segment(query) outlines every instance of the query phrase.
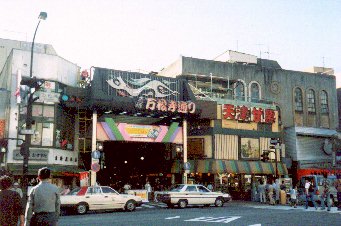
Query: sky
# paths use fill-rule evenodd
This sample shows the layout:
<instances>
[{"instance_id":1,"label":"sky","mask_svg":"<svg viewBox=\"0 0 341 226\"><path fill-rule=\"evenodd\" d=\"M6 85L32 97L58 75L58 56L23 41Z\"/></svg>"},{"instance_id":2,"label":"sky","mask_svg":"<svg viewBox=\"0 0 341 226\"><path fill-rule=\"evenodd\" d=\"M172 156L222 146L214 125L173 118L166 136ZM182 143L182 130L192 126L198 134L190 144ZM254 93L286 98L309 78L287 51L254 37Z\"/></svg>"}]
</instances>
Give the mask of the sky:
<instances>
[{"instance_id":1,"label":"sky","mask_svg":"<svg viewBox=\"0 0 341 226\"><path fill-rule=\"evenodd\" d=\"M337 87L341 87L341 0L133 0L0 0L0 38L26 41L31 42L38 22L38 16L41 11L47 12L47 20L41 22L37 32L35 42L51 44L60 56L78 65L83 69L88 69L93 66L146 73L153 71L158 71L174 62L181 56L185 56L210 60L228 50L233 50L277 61L283 69L301 71L313 66L328 67L334 68L337 82Z\"/></svg>"}]
</instances>

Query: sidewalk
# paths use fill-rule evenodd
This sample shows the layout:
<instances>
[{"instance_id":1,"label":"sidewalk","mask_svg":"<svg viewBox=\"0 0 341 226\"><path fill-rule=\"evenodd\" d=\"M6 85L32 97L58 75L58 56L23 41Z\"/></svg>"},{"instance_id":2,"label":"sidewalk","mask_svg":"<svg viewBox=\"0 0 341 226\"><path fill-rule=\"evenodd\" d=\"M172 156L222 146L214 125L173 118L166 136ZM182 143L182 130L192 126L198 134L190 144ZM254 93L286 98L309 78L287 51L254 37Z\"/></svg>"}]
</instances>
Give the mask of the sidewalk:
<instances>
[{"instance_id":1,"label":"sidewalk","mask_svg":"<svg viewBox=\"0 0 341 226\"><path fill-rule=\"evenodd\" d=\"M254 208L265 209L269 209L288 210L312 211L321 212L337 213L341 214L341 211L339 211L338 212L337 207L331 207L331 211L324 210L321 210L321 208L319 206L317 210L313 207L309 207L308 209L305 209L305 206L301 205L297 206L297 208L292 207L289 205L283 205L279 204L275 205L263 204L257 202L247 201L235 200L237 201L231 201L234 203L238 205L241 205Z\"/></svg>"}]
</instances>

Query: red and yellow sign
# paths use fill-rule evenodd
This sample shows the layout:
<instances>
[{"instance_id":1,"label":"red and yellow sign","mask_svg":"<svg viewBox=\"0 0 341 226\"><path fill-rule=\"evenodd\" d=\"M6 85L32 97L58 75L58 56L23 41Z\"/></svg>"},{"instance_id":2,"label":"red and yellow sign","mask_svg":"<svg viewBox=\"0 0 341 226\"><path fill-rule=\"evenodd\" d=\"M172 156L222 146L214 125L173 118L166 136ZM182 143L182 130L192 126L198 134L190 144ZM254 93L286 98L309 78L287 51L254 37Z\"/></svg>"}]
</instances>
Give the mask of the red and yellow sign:
<instances>
[{"instance_id":1,"label":"red and yellow sign","mask_svg":"<svg viewBox=\"0 0 341 226\"><path fill-rule=\"evenodd\" d=\"M233 120L245 122L265 123L272 124L276 122L275 111L272 109L265 109L253 107L241 106L237 106L230 104L223 104L222 107L222 113L223 119Z\"/></svg>"},{"instance_id":2,"label":"red and yellow sign","mask_svg":"<svg viewBox=\"0 0 341 226\"><path fill-rule=\"evenodd\" d=\"M5 127L6 121L2 119L0 119L0 138L4 138L5 136Z\"/></svg>"}]
</instances>

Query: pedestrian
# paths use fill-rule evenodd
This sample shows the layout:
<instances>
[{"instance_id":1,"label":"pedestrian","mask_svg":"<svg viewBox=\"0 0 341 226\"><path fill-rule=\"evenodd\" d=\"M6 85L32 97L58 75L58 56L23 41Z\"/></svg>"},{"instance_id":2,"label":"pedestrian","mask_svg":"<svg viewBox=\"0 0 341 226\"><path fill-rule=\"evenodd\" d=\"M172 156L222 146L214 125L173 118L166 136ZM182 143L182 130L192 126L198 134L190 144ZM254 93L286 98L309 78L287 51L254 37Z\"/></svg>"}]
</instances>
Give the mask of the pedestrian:
<instances>
[{"instance_id":1,"label":"pedestrian","mask_svg":"<svg viewBox=\"0 0 341 226\"><path fill-rule=\"evenodd\" d=\"M327 211L330 211L331 209L330 191L330 182L327 177L327 173L323 173L323 177L324 177L322 181L323 193L322 192L320 199L321 197L321 210L324 210L326 205L325 204L326 201L327 205Z\"/></svg>"},{"instance_id":2,"label":"pedestrian","mask_svg":"<svg viewBox=\"0 0 341 226\"><path fill-rule=\"evenodd\" d=\"M147 190L147 200L150 200L151 198L152 187L151 186L148 180L145 185L145 190Z\"/></svg>"},{"instance_id":3,"label":"pedestrian","mask_svg":"<svg viewBox=\"0 0 341 226\"><path fill-rule=\"evenodd\" d=\"M279 204L280 196L280 188L279 181L277 178L273 184L273 187L275 195L275 204Z\"/></svg>"},{"instance_id":4,"label":"pedestrian","mask_svg":"<svg viewBox=\"0 0 341 226\"><path fill-rule=\"evenodd\" d=\"M207 188L211 191L213 191L213 187L212 183L209 183L207 186Z\"/></svg>"},{"instance_id":5,"label":"pedestrian","mask_svg":"<svg viewBox=\"0 0 341 226\"><path fill-rule=\"evenodd\" d=\"M70 190L68 185L64 185L64 188L62 192L61 191L61 195L66 195L70 193Z\"/></svg>"},{"instance_id":6,"label":"pedestrian","mask_svg":"<svg viewBox=\"0 0 341 226\"><path fill-rule=\"evenodd\" d=\"M297 208L297 186L293 187L290 191L290 199L291 207L294 206L292 207Z\"/></svg>"},{"instance_id":7,"label":"pedestrian","mask_svg":"<svg viewBox=\"0 0 341 226\"><path fill-rule=\"evenodd\" d=\"M305 197L306 195L305 204L305 209L308 209L308 204L310 199L312 201L315 208L317 211L316 201L315 203L314 196L315 189L314 188L314 184L307 179L306 178L305 187Z\"/></svg>"},{"instance_id":8,"label":"pedestrian","mask_svg":"<svg viewBox=\"0 0 341 226\"><path fill-rule=\"evenodd\" d=\"M39 184L33 187L29 196L26 208L25 219L25 226L56 226L59 218L60 212L60 195L59 190L57 186L52 184L48 181L52 172L46 166L38 170L38 174Z\"/></svg>"},{"instance_id":9,"label":"pedestrian","mask_svg":"<svg viewBox=\"0 0 341 226\"><path fill-rule=\"evenodd\" d=\"M265 190L265 185L263 181L261 180L259 181L258 190L260 201L260 203L266 203Z\"/></svg>"},{"instance_id":10,"label":"pedestrian","mask_svg":"<svg viewBox=\"0 0 341 226\"><path fill-rule=\"evenodd\" d=\"M269 204L271 205L275 205L275 201L273 195L274 197L274 189L272 184L270 183L268 187L268 192Z\"/></svg>"},{"instance_id":11,"label":"pedestrian","mask_svg":"<svg viewBox=\"0 0 341 226\"><path fill-rule=\"evenodd\" d=\"M335 187L337 191L338 208L338 211L341 211L341 174L337 174L337 178L335 182Z\"/></svg>"},{"instance_id":12,"label":"pedestrian","mask_svg":"<svg viewBox=\"0 0 341 226\"><path fill-rule=\"evenodd\" d=\"M20 226L24 226L24 211L21 198L19 194L15 191L11 190L10 188L12 184L12 180L9 176L5 175L0 177L0 225L3 226L17 226L18 222L19 219L20 223Z\"/></svg>"},{"instance_id":13,"label":"pedestrian","mask_svg":"<svg viewBox=\"0 0 341 226\"><path fill-rule=\"evenodd\" d=\"M21 187L20 189L19 184L20 183L17 182L13 183L13 187L10 189L13 191L19 192L18 193L22 199L23 196L23 193Z\"/></svg>"},{"instance_id":14,"label":"pedestrian","mask_svg":"<svg viewBox=\"0 0 341 226\"><path fill-rule=\"evenodd\" d=\"M131 186L128 182L124 185L123 190L124 188L124 193L127 194L128 194L128 190L132 189L131 188Z\"/></svg>"},{"instance_id":15,"label":"pedestrian","mask_svg":"<svg viewBox=\"0 0 341 226\"><path fill-rule=\"evenodd\" d=\"M283 180L281 185L280 186L280 190L286 191L284 190L286 190L286 186L284 180Z\"/></svg>"}]
</instances>

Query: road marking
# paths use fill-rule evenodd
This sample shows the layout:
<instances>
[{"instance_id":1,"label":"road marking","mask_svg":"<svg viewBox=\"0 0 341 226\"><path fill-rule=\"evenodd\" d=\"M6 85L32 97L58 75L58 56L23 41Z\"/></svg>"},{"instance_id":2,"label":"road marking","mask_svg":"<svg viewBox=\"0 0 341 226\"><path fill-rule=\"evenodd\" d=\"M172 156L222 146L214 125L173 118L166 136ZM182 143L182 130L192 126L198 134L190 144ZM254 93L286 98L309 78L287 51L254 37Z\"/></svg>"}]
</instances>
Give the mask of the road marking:
<instances>
[{"instance_id":1,"label":"road marking","mask_svg":"<svg viewBox=\"0 0 341 226\"><path fill-rule=\"evenodd\" d=\"M175 219L180 218L180 216L176 216L174 217L169 217L164 219Z\"/></svg>"},{"instance_id":2,"label":"road marking","mask_svg":"<svg viewBox=\"0 0 341 226\"><path fill-rule=\"evenodd\" d=\"M251 226L261 226L261 224L255 224L253 225L248 225Z\"/></svg>"},{"instance_id":3,"label":"road marking","mask_svg":"<svg viewBox=\"0 0 341 226\"><path fill-rule=\"evenodd\" d=\"M228 223L238 219L242 217L239 216L236 216L232 217L201 217L188 220L184 220L187 221L197 221L204 222L221 223Z\"/></svg>"}]
</instances>

